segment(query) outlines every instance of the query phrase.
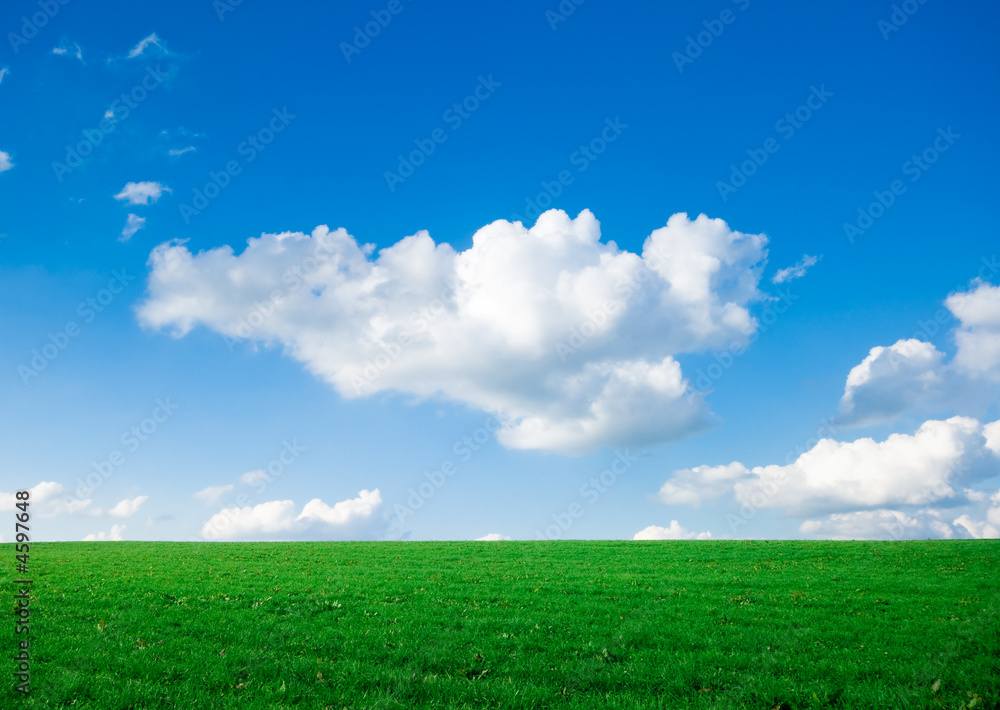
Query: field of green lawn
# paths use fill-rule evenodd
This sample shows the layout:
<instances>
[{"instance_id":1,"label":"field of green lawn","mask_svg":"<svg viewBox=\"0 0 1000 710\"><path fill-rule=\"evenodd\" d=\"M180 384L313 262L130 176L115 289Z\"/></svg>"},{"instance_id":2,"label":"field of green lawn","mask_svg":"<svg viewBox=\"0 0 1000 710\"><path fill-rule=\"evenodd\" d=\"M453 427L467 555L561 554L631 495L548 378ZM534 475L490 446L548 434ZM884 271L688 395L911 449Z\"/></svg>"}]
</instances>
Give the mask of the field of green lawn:
<instances>
[{"instance_id":1,"label":"field of green lawn","mask_svg":"<svg viewBox=\"0 0 1000 710\"><path fill-rule=\"evenodd\" d=\"M157 708L415 708L1000 708L1000 541L852 542L752 542L748 541L368 543L44 543L31 545L31 697L16 694L14 617L0 627L0 647L9 669L2 707L126 709ZM6 606L14 610L14 545L0 545Z\"/></svg>"}]
</instances>

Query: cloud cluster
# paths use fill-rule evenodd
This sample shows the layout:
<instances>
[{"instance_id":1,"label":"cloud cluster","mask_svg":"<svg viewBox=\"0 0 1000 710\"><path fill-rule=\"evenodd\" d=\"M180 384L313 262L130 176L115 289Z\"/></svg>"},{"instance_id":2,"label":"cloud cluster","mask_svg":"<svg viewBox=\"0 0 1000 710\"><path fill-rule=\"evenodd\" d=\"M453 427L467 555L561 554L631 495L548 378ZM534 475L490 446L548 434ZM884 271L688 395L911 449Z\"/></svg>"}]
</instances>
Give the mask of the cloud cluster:
<instances>
[{"instance_id":1,"label":"cloud cluster","mask_svg":"<svg viewBox=\"0 0 1000 710\"><path fill-rule=\"evenodd\" d=\"M379 251L372 259L373 245L360 245L343 229L316 228L310 235L288 232L249 239L241 255L226 246L194 254L182 243L162 244L151 253L147 298L137 311L143 325L170 329L179 337L201 324L227 337L283 346L285 351L348 398L388 391L460 402L485 411L504 411L513 418L497 437L507 447L580 453L606 446L652 445L685 437L707 426L708 410L683 377L676 355L745 343L757 326L748 308L763 295L757 290L766 257L766 237L732 231L722 220L676 214L647 237L640 255L601 241L599 222L586 210L573 220L560 210L544 212L531 229L501 219L478 230L469 249L458 252L421 231Z\"/></svg>"},{"instance_id":2,"label":"cloud cluster","mask_svg":"<svg viewBox=\"0 0 1000 710\"><path fill-rule=\"evenodd\" d=\"M81 500L65 497L64 487L58 482L44 481L28 489L30 496L30 502L33 517L48 518L63 514L72 514L83 510L90 506L92 501L89 499ZM15 493L0 492L0 511L15 510L17 501Z\"/></svg>"},{"instance_id":3,"label":"cloud cluster","mask_svg":"<svg viewBox=\"0 0 1000 710\"><path fill-rule=\"evenodd\" d=\"M931 509L921 510L911 515L898 510L878 509L874 510L830 515L826 520L809 520L802 523L799 529L801 533L810 537L833 540L942 538L947 539L955 537L955 530L943 520L942 512Z\"/></svg>"},{"instance_id":4,"label":"cloud cluster","mask_svg":"<svg viewBox=\"0 0 1000 710\"><path fill-rule=\"evenodd\" d=\"M677 470L662 486L657 497L665 504L697 506L729 495L741 511L740 525L756 510L775 509L786 515L805 519L798 530L805 536L838 539L947 537L998 537L1000 529L1000 492L993 495L994 508L981 508L988 495L980 489L1000 472L1000 420L984 424L970 416L926 420L913 434L893 434L880 442L867 437L845 442L826 437L785 464L749 467L739 462ZM968 290L950 294L934 319L920 328L932 334L954 316L958 324L954 333L957 352L951 361L932 344L915 337L872 348L866 358L848 373L837 425L857 426L888 422L905 413L933 410L967 411L977 399L986 404L994 401L1000 376L1000 288L976 278ZM940 510L966 505L973 511L954 517Z\"/></svg>"},{"instance_id":5,"label":"cloud cluster","mask_svg":"<svg viewBox=\"0 0 1000 710\"><path fill-rule=\"evenodd\" d=\"M810 537L825 539L906 539L928 538L951 539L957 537L980 539L1000 539L1000 489L989 496L979 491L965 490L964 494L969 503L978 504L989 499L986 506L977 506L983 519L976 519L967 512L958 516L946 515L945 511L927 508L908 513L899 510L881 509L840 514L834 514L823 520L806 520L800 527L800 532Z\"/></svg>"},{"instance_id":6,"label":"cloud cluster","mask_svg":"<svg viewBox=\"0 0 1000 710\"><path fill-rule=\"evenodd\" d=\"M330 506L318 498L309 501L296 516L294 502L290 500L275 500L253 506L226 508L213 515L202 528L201 536L208 540L320 539L331 539L343 537L356 537L359 528L370 519L383 502L378 488L371 491L363 489L356 498L345 500Z\"/></svg>"},{"instance_id":7,"label":"cloud cluster","mask_svg":"<svg viewBox=\"0 0 1000 710\"><path fill-rule=\"evenodd\" d=\"M123 540L122 533L126 526L118 524L114 524L109 532L100 531L100 532L93 534L89 534L83 538L83 541L119 541Z\"/></svg>"},{"instance_id":8,"label":"cloud cluster","mask_svg":"<svg viewBox=\"0 0 1000 710\"><path fill-rule=\"evenodd\" d=\"M803 516L818 513L845 513L903 505L925 505L940 501L957 501L968 497L963 487L996 474L997 457L1000 453L1000 421L984 425L972 418L954 417L944 421L926 421L913 435L893 434L880 443L868 437L845 442L825 438L788 465L771 465L749 468L739 462L713 467L706 466L676 471L660 490L659 499L664 503L693 505L731 493L736 503L760 509L782 509L792 516Z\"/></svg>"},{"instance_id":9,"label":"cloud cluster","mask_svg":"<svg viewBox=\"0 0 1000 710\"><path fill-rule=\"evenodd\" d=\"M712 539L711 532L689 532L675 520L672 520L669 527L665 527L653 525L649 526L638 532L634 535L633 540L699 540Z\"/></svg>"},{"instance_id":10,"label":"cloud cluster","mask_svg":"<svg viewBox=\"0 0 1000 710\"><path fill-rule=\"evenodd\" d=\"M80 513L92 517L111 517L122 518L131 517L150 498L147 496L138 496L132 499L124 499L106 511L99 508L92 508L92 499L78 499L69 495L60 482L43 481L28 489L32 515L41 518L51 518L62 515L68 515ZM15 493L0 492L0 511L15 510L17 501Z\"/></svg>"},{"instance_id":11,"label":"cloud cluster","mask_svg":"<svg viewBox=\"0 0 1000 710\"><path fill-rule=\"evenodd\" d=\"M11 160L9 153L0 150L0 172L6 171L14 167L14 165Z\"/></svg>"},{"instance_id":12,"label":"cloud cluster","mask_svg":"<svg viewBox=\"0 0 1000 710\"><path fill-rule=\"evenodd\" d=\"M509 541L513 538L499 533L489 533L481 537L474 539L477 541Z\"/></svg>"}]
</instances>

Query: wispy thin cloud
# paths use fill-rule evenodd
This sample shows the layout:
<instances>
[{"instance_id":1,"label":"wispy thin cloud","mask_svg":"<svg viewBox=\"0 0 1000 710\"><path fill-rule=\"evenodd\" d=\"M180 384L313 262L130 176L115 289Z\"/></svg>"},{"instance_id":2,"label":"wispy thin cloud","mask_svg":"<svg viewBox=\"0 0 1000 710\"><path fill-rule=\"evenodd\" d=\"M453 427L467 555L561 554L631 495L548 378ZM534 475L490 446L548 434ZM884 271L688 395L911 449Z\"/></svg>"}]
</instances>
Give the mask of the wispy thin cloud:
<instances>
[{"instance_id":1,"label":"wispy thin cloud","mask_svg":"<svg viewBox=\"0 0 1000 710\"><path fill-rule=\"evenodd\" d=\"M58 56L67 56L75 58L80 61L83 61L81 46L77 42L68 43L64 39L60 45L52 49L51 53Z\"/></svg>"},{"instance_id":2,"label":"wispy thin cloud","mask_svg":"<svg viewBox=\"0 0 1000 710\"><path fill-rule=\"evenodd\" d=\"M240 478L240 480L243 484L252 485L258 482L269 479L267 473L262 470L258 469L243 474Z\"/></svg>"},{"instance_id":3,"label":"wispy thin cloud","mask_svg":"<svg viewBox=\"0 0 1000 710\"><path fill-rule=\"evenodd\" d=\"M193 494L194 498L207 505L211 505L219 501L226 494L234 489L234 484L226 484L228 485L210 486Z\"/></svg>"},{"instance_id":4,"label":"wispy thin cloud","mask_svg":"<svg viewBox=\"0 0 1000 710\"><path fill-rule=\"evenodd\" d=\"M165 43L158 37L156 33L152 33L143 39L131 49L127 56L130 59L138 57L144 54L149 47L156 47L163 54L168 54Z\"/></svg>"},{"instance_id":5,"label":"wispy thin cloud","mask_svg":"<svg viewBox=\"0 0 1000 710\"><path fill-rule=\"evenodd\" d=\"M123 229L118 239L121 242L126 242L130 240L132 236L145 226L146 218L130 213L128 216L126 225Z\"/></svg>"},{"instance_id":6,"label":"wispy thin cloud","mask_svg":"<svg viewBox=\"0 0 1000 710\"><path fill-rule=\"evenodd\" d=\"M772 284L779 284L799 278L805 275L809 268L816 264L820 257L804 255L802 259L791 267L781 269L776 273L772 279Z\"/></svg>"}]
</instances>

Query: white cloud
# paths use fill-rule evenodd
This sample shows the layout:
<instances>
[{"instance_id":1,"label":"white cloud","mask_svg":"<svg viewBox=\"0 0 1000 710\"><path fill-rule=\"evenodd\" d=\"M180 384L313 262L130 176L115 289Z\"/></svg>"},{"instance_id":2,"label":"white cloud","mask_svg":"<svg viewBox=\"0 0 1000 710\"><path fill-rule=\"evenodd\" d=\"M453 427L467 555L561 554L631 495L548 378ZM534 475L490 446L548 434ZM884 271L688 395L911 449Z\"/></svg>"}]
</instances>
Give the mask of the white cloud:
<instances>
[{"instance_id":1,"label":"white cloud","mask_svg":"<svg viewBox=\"0 0 1000 710\"><path fill-rule=\"evenodd\" d=\"M196 151L196 148L193 146L189 146L179 149L171 149L167 151L170 156L179 156L184 154L188 152Z\"/></svg>"},{"instance_id":2,"label":"white cloud","mask_svg":"<svg viewBox=\"0 0 1000 710\"><path fill-rule=\"evenodd\" d=\"M695 539L699 540L710 539L712 536L710 532L689 532L675 520L672 520L668 528L654 525L649 526L638 532L634 535L633 540L690 540Z\"/></svg>"},{"instance_id":3,"label":"white cloud","mask_svg":"<svg viewBox=\"0 0 1000 710\"><path fill-rule=\"evenodd\" d=\"M953 362L959 370L972 376L983 376L1000 383L1000 287L977 280L970 291L950 295L945 302L946 307L961 321L961 326L954 335L958 349Z\"/></svg>"},{"instance_id":4,"label":"white cloud","mask_svg":"<svg viewBox=\"0 0 1000 710\"><path fill-rule=\"evenodd\" d=\"M169 188L157 182L147 181L141 182L128 182L122 190L113 198L120 201L125 200L130 204L139 205L146 205L156 202L164 192L172 192Z\"/></svg>"},{"instance_id":5,"label":"white cloud","mask_svg":"<svg viewBox=\"0 0 1000 710\"><path fill-rule=\"evenodd\" d=\"M962 515L952 522L955 526L963 528L969 536L978 539L990 538L991 539L1000 538L1000 490L998 490L989 498L992 505L985 513L985 521L976 521L967 514Z\"/></svg>"},{"instance_id":6,"label":"white cloud","mask_svg":"<svg viewBox=\"0 0 1000 710\"><path fill-rule=\"evenodd\" d=\"M996 461L987 445L986 432L995 431L996 422L985 426L972 418L954 417L945 421L926 421L913 435L893 434L881 443L865 437L848 443L824 438L789 465L756 466L751 469L735 462L727 467L702 467L678 471L661 490L660 497L664 502L690 504L731 491L737 503L758 509L779 508L792 515L801 516L822 512L852 512L862 508L883 508L902 505L924 505L936 501L963 498L961 484L995 475Z\"/></svg>"},{"instance_id":7,"label":"white cloud","mask_svg":"<svg viewBox=\"0 0 1000 710\"><path fill-rule=\"evenodd\" d=\"M234 488L234 484L226 484L228 485L210 486L193 494L193 497L205 504L211 505L217 502L227 493L231 492Z\"/></svg>"},{"instance_id":8,"label":"white cloud","mask_svg":"<svg viewBox=\"0 0 1000 710\"><path fill-rule=\"evenodd\" d=\"M112 517L121 518L131 517L149 497L147 496L139 496L133 499L124 499L119 502L112 508L108 511L108 515Z\"/></svg>"},{"instance_id":9,"label":"white cloud","mask_svg":"<svg viewBox=\"0 0 1000 710\"><path fill-rule=\"evenodd\" d=\"M9 153L0 150L0 172L3 172L12 168L14 165L11 160Z\"/></svg>"},{"instance_id":10,"label":"white cloud","mask_svg":"<svg viewBox=\"0 0 1000 710\"><path fill-rule=\"evenodd\" d=\"M296 516L294 502L290 500L265 502L252 507L224 509L212 516L200 531L203 538L213 540L246 540L308 538L323 539L348 535L371 518L382 502L379 489L371 491L361 490L357 498L338 502L332 508L319 499L310 500Z\"/></svg>"},{"instance_id":11,"label":"white cloud","mask_svg":"<svg viewBox=\"0 0 1000 710\"><path fill-rule=\"evenodd\" d=\"M110 533L102 531L95 534L88 534L82 541L122 541L122 532L127 526L123 524L113 524Z\"/></svg>"},{"instance_id":12,"label":"white cloud","mask_svg":"<svg viewBox=\"0 0 1000 710\"><path fill-rule=\"evenodd\" d=\"M499 533L489 533L481 537L474 539L477 541L510 541L512 538L509 536L503 535Z\"/></svg>"},{"instance_id":13,"label":"white cloud","mask_svg":"<svg viewBox=\"0 0 1000 710\"><path fill-rule=\"evenodd\" d=\"M889 347L873 347L868 356L850 371L840 405L842 416L837 423L850 426L886 422L905 412L924 410L945 406L968 405L978 399L986 403L997 395L996 383L1000 383L1000 287L976 280L969 291L954 293L945 300L945 305L960 322L953 335L959 350L950 362L945 362L943 353L930 343L913 338L899 341Z\"/></svg>"},{"instance_id":14,"label":"white cloud","mask_svg":"<svg viewBox=\"0 0 1000 710\"><path fill-rule=\"evenodd\" d=\"M969 515L964 514L954 521L954 525L959 526L965 529L970 537L977 539L995 539L1000 538L1000 508L990 510L994 515L986 521L975 521Z\"/></svg>"},{"instance_id":15,"label":"white cloud","mask_svg":"<svg viewBox=\"0 0 1000 710\"><path fill-rule=\"evenodd\" d=\"M258 482L266 480L269 478L268 474L262 470L258 469L242 474L240 478L241 483L248 485L252 485Z\"/></svg>"},{"instance_id":16,"label":"white cloud","mask_svg":"<svg viewBox=\"0 0 1000 710\"><path fill-rule=\"evenodd\" d=\"M804 521L799 531L811 537L826 539L901 539L972 537L976 539L1000 538L1000 490L990 494L970 490L966 492L968 500L978 503L989 498L992 507L978 506L973 515L964 513L948 524L942 511L933 509L921 509L911 514L896 510L881 509L833 515L824 520Z\"/></svg>"},{"instance_id":17,"label":"white cloud","mask_svg":"<svg viewBox=\"0 0 1000 710\"><path fill-rule=\"evenodd\" d=\"M64 514L72 514L86 509L91 504L91 499L77 500L65 496L65 491L62 484L54 482L42 482L30 489L32 505L36 515L40 517L51 517Z\"/></svg>"},{"instance_id":18,"label":"white cloud","mask_svg":"<svg viewBox=\"0 0 1000 710\"><path fill-rule=\"evenodd\" d=\"M1000 420L984 425L983 432L986 442L986 448L990 450L995 456L1000 456Z\"/></svg>"},{"instance_id":19,"label":"white cloud","mask_svg":"<svg viewBox=\"0 0 1000 710\"><path fill-rule=\"evenodd\" d=\"M148 500L148 496L139 496L133 499L123 499L111 509L105 512L100 509L91 508L92 499L79 500L68 495L61 483L44 481L29 489L30 511L34 517L45 518L81 513L94 517L105 515L121 518L129 517L135 513L144 502ZM0 511L14 510L17 502L15 494L0 492Z\"/></svg>"},{"instance_id":20,"label":"white cloud","mask_svg":"<svg viewBox=\"0 0 1000 710\"><path fill-rule=\"evenodd\" d=\"M849 372L840 406L843 424L868 424L888 420L907 410L924 406L938 400L944 395L949 374L943 364L944 355L930 343L912 339L898 341L889 347L878 346L871 349L869 355Z\"/></svg>"},{"instance_id":21,"label":"white cloud","mask_svg":"<svg viewBox=\"0 0 1000 710\"><path fill-rule=\"evenodd\" d=\"M131 49L127 56L130 59L138 57L144 54L148 48L153 47L157 48L161 54L168 54L165 43L160 40L155 32L144 38L136 45Z\"/></svg>"},{"instance_id":22,"label":"white cloud","mask_svg":"<svg viewBox=\"0 0 1000 710\"><path fill-rule=\"evenodd\" d=\"M993 539L1000 538L1000 522L978 521L973 520L969 515L963 514L954 521L954 525L959 526L966 530L969 536L975 539Z\"/></svg>"},{"instance_id":23,"label":"white cloud","mask_svg":"<svg viewBox=\"0 0 1000 710\"><path fill-rule=\"evenodd\" d=\"M3 83L2 82L5 77L5 76L9 74L9 68L5 66L4 67L0 67L0 83Z\"/></svg>"},{"instance_id":24,"label":"white cloud","mask_svg":"<svg viewBox=\"0 0 1000 710\"><path fill-rule=\"evenodd\" d=\"M124 227L118 240L122 242L128 242L134 234L145 226L146 218L130 213L128 216L126 226Z\"/></svg>"},{"instance_id":25,"label":"white cloud","mask_svg":"<svg viewBox=\"0 0 1000 710\"><path fill-rule=\"evenodd\" d=\"M44 481L29 489L30 511L35 517L48 518L60 515L77 513L87 508L92 503L91 499L76 500L64 495L65 491L61 483ZM16 493L8 493L0 492L0 511L15 510L17 502Z\"/></svg>"},{"instance_id":26,"label":"white cloud","mask_svg":"<svg viewBox=\"0 0 1000 710\"><path fill-rule=\"evenodd\" d=\"M939 538L949 539L955 536L953 529L941 520L941 512L932 510L919 511L912 516L898 510L879 509L875 510L830 515L826 520L807 520L800 525L800 532L810 537L821 539L844 540Z\"/></svg>"},{"instance_id":27,"label":"white cloud","mask_svg":"<svg viewBox=\"0 0 1000 710\"><path fill-rule=\"evenodd\" d=\"M276 533L290 534L295 522L294 502L290 500L265 502L252 507L236 508L227 508L212 516L202 529L202 536L208 539L237 539L269 536Z\"/></svg>"},{"instance_id":28,"label":"white cloud","mask_svg":"<svg viewBox=\"0 0 1000 710\"><path fill-rule=\"evenodd\" d=\"M65 56L72 57L83 62L82 53L82 49L78 43L74 42L69 44L64 40L59 46L52 49L51 53L58 56Z\"/></svg>"},{"instance_id":29,"label":"white cloud","mask_svg":"<svg viewBox=\"0 0 1000 710\"><path fill-rule=\"evenodd\" d=\"M791 267L780 269L772 278L772 283L779 284L799 278L805 275L809 268L816 264L820 257L804 255L802 259Z\"/></svg>"},{"instance_id":30,"label":"white cloud","mask_svg":"<svg viewBox=\"0 0 1000 710\"><path fill-rule=\"evenodd\" d=\"M368 518L381 505L382 501L379 490L375 489L374 491L361 490L358 498L338 502L332 508L317 498L309 501L304 507L297 519L309 523L317 521L333 526L341 526L346 525L356 520Z\"/></svg>"},{"instance_id":31,"label":"white cloud","mask_svg":"<svg viewBox=\"0 0 1000 710\"><path fill-rule=\"evenodd\" d=\"M425 231L406 238L370 257L373 246L361 246L345 231L318 227L310 235L288 232L252 238L239 256L228 246L193 254L181 243L159 245L151 254L147 299L137 311L144 326L172 328L177 337L202 324L229 337L283 345L285 351L348 398L393 390L425 398L441 397L487 411L503 411L512 418L497 438L507 447L581 453L606 445L641 446L679 439L706 427L709 415L700 395L693 395L674 356L745 342L757 326L748 306L763 298L757 288L766 257L766 237L731 231L723 221L677 214L645 240L642 255L620 250L613 242L601 243L599 222L586 210L573 220L559 210L544 213L531 229L500 220L478 230L468 250L456 253L449 244L435 244ZM276 307L268 301L276 290L282 298Z\"/></svg>"},{"instance_id":32,"label":"white cloud","mask_svg":"<svg viewBox=\"0 0 1000 710\"><path fill-rule=\"evenodd\" d=\"M748 470L740 462L733 462L727 465L715 466L699 466L692 469L683 469L675 471L672 478L664 483L657 495L658 499L663 503L699 507L702 503L723 495L730 491L734 483L748 475Z\"/></svg>"}]
</instances>

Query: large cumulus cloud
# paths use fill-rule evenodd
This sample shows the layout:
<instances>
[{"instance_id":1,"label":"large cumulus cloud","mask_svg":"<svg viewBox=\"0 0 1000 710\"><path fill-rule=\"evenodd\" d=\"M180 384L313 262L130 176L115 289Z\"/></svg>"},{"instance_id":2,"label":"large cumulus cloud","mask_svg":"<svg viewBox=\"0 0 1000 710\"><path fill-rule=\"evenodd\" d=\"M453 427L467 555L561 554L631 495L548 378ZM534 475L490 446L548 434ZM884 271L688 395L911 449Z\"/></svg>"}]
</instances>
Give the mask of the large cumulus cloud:
<instances>
[{"instance_id":1,"label":"large cumulus cloud","mask_svg":"<svg viewBox=\"0 0 1000 710\"><path fill-rule=\"evenodd\" d=\"M137 309L141 323L182 336L199 324L216 331L230 340L276 344L347 398L391 390L426 398L437 397L508 415L498 439L507 447L581 453L606 445L637 446L676 440L706 427L709 413L700 395L692 392L674 356L744 343L757 327L749 307L763 296L757 288L766 258L766 237L732 231L722 220L676 214L646 238L641 254L620 250L614 242L602 242L599 223L588 210L573 218L551 209L531 228L501 220L479 229L469 250L458 252L421 231L379 251L359 243L343 229L260 235L239 255L227 246L194 254L182 243L162 244L151 253L147 298Z\"/></svg>"}]
</instances>

